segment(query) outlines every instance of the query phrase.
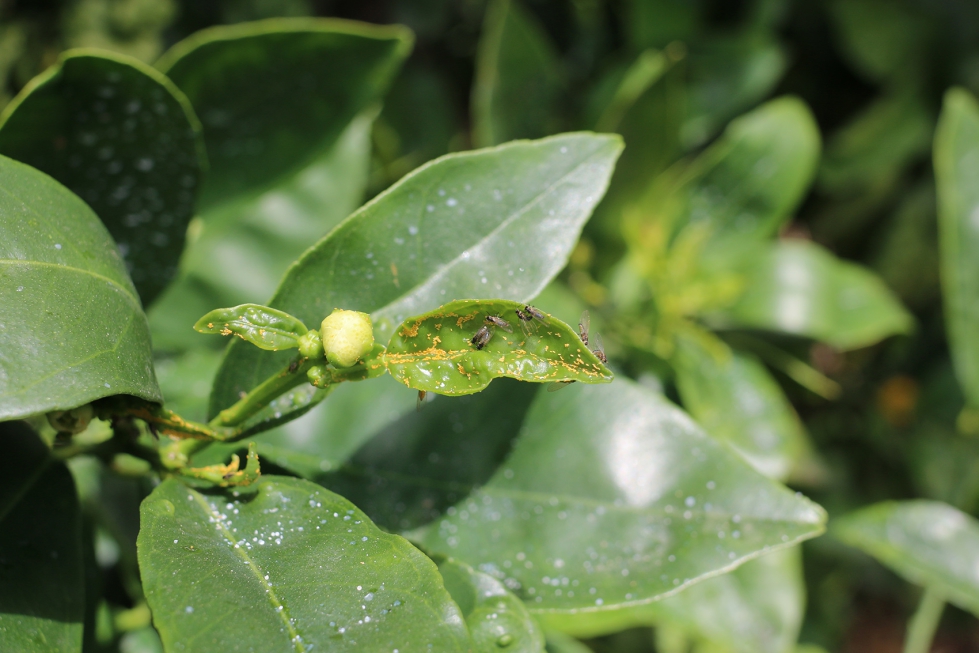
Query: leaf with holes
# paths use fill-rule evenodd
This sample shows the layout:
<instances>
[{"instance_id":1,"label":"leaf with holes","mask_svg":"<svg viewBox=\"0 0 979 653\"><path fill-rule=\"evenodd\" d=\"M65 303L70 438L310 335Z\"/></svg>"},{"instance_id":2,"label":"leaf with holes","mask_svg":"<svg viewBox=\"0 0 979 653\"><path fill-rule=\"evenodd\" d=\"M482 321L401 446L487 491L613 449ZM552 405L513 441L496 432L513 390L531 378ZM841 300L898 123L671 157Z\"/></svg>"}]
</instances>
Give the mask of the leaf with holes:
<instances>
[{"instance_id":1,"label":"leaf with holes","mask_svg":"<svg viewBox=\"0 0 979 653\"><path fill-rule=\"evenodd\" d=\"M134 59L105 52L80 50L66 52L56 64L33 80L6 109L0 121L0 152L46 172L84 199L101 219L118 244L144 306L148 306L175 275L205 162L199 124L185 96L161 73Z\"/></svg>"},{"instance_id":2,"label":"leaf with holes","mask_svg":"<svg viewBox=\"0 0 979 653\"><path fill-rule=\"evenodd\" d=\"M526 301L533 297L563 268L584 223L603 194L622 145L618 137L575 132L530 142L516 142L490 149L451 154L424 165L369 202L308 251L291 267L268 306L290 313L309 325L318 323L336 307L372 313L376 341L386 341L405 318L435 309L447 300L482 297L490 293L516 301ZM233 341L216 379L209 409L213 416L287 364L282 354L270 354Z\"/></svg>"},{"instance_id":3,"label":"leaf with holes","mask_svg":"<svg viewBox=\"0 0 979 653\"><path fill-rule=\"evenodd\" d=\"M207 334L234 335L264 350L275 351L299 347L299 339L309 331L302 322L287 313L256 304L244 304L238 306L210 311L199 319L193 328L200 333Z\"/></svg>"},{"instance_id":4,"label":"leaf with holes","mask_svg":"<svg viewBox=\"0 0 979 653\"><path fill-rule=\"evenodd\" d=\"M485 388L493 379L505 376L531 382L579 381L585 383L607 383L613 379L612 373L567 324L524 304L503 300L460 300L445 305L430 313L407 319L396 331L389 343L385 360L390 374L410 388L448 395L472 394Z\"/></svg>"},{"instance_id":5,"label":"leaf with holes","mask_svg":"<svg viewBox=\"0 0 979 653\"><path fill-rule=\"evenodd\" d=\"M153 371L149 333L146 319L118 251L105 227L83 201L50 177L25 165L0 155L0 332L4 338L0 353L0 420L17 418L58 409L71 409L109 395L126 394L157 402L162 400Z\"/></svg>"},{"instance_id":6,"label":"leaf with holes","mask_svg":"<svg viewBox=\"0 0 979 653\"><path fill-rule=\"evenodd\" d=\"M435 564L401 537L383 532L349 502L311 482L287 477L263 476L254 486L233 492L200 492L171 479L158 486L142 505L138 550L140 570L154 622L167 650L244 652L257 650L305 652L310 649L332 651L468 651L472 645L461 614L445 589Z\"/></svg>"},{"instance_id":7,"label":"leaf with holes","mask_svg":"<svg viewBox=\"0 0 979 653\"><path fill-rule=\"evenodd\" d=\"M499 581L456 560L446 559L439 563L439 569L447 589L464 614L475 648L475 653L496 653L503 648L509 653L543 653L544 639L539 627L522 602Z\"/></svg>"}]
</instances>

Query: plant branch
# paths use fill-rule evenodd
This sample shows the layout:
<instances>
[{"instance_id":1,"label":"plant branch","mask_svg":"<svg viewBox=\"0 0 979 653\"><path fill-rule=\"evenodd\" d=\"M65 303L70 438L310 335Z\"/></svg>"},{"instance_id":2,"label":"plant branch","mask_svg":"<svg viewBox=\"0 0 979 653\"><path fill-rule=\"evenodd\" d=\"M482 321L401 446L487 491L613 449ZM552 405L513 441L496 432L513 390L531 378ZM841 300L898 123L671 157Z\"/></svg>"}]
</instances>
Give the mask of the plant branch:
<instances>
[{"instance_id":1,"label":"plant branch","mask_svg":"<svg viewBox=\"0 0 979 653\"><path fill-rule=\"evenodd\" d=\"M923 594L918 608L909 622L903 653L928 653L943 611L945 603L945 596L933 588L926 588Z\"/></svg>"}]
</instances>

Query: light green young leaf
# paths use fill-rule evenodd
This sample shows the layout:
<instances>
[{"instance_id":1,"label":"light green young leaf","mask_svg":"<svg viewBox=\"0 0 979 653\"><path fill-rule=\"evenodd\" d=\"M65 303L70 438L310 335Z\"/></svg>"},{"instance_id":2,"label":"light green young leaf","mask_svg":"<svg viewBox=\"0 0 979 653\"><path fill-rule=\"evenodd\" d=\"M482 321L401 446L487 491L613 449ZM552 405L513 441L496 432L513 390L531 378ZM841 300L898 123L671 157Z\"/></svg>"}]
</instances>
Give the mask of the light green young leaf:
<instances>
[{"instance_id":1,"label":"light green young leaf","mask_svg":"<svg viewBox=\"0 0 979 653\"><path fill-rule=\"evenodd\" d=\"M612 380L613 374L568 325L541 312L542 319L525 310L525 304L503 300L461 300L446 304L435 311L406 320L391 338L385 359L388 370L395 378L411 388L448 395L470 394L481 391L495 378L504 376L532 382L578 381L585 383L606 383Z\"/></svg>"},{"instance_id":2,"label":"light green young leaf","mask_svg":"<svg viewBox=\"0 0 979 653\"><path fill-rule=\"evenodd\" d=\"M525 11L516 0L493 0L488 5L476 59L476 69L472 93L473 140L478 146L489 146L520 138L539 138L557 131L555 123L558 102L563 86L559 59L547 35L530 14Z\"/></svg>"},{"instance_id":3,"label":"light green young leaf","mask_svg":"<svg viewBox=\"0 0 979 653\"><path fill-rule=\"evenodd\" d=\"M772 330L820 340L842 350L854 349L870 345L891 335L907 333L913 328L913 319L895 296L874 273L858 265L841 260L814 243L800 240L783 240L743 258L736 269L745 277L745 291L733 306L715 316L719 326L728 325Z\"/></svg>"},{"instance_id":4,"label":"light green young leaf","mask_svg":"<svg viewBox=\"0 0 979 653\"><path fill-rule=\"evenodd\" d=\"M149 305L176 274L205 161L200 126L185 96L165 76L135 59L96 50L74 50L63 54L56 64L30 82L0 116L0 152L47 173L81 197L95 211L117 243L144 305Z\"/></svg>"},{"instance_id":5,"label":"light green young leaf","mask_svg":"<svg viewBox=\"0 0 979 653\"><path fill-rule=\"evenodd\" d=\"M443 585L435 564L399 536L384 533L350 502L312 483L289 477L263 476L254 486L234 492L205 494L171 479L164 482L143 502L138 548L141 573L148 602L166 649L193 651L307 651L309 647L329 651L469 651L471 644L462 616Z\"/></svg>"},{"instance_id":6,"label":"light green young leaf","mask_svg":"<svg viewBox=\"0 0 979 653\"><path fill-rule=\"evenodd\" d=\"M837 538L870 554L912 583L939 590L951 602L979 616L979 578L976 573L979 563L979 521L951 506L937 501L916 500L899 502L882 502L834 520L831 531Z\"/></svg>"},{"instance_id":7,"label":"light green young leaf","mask_svg":"<svg viewBox=\"0 0 979 653\"><path fill-rule=\"evenodd\" d=\"M793 97L784 97L769 102L759 108L732 121L720 138L704 152L688 163L675 166L654 182L641 206L646 213L639 219L663 222L673 233L688 224L706 224L717 241L732 237L764 237L773 235L790 216L807 191L815 173L820 151L820 135L812 114L803 102Z\"/></svg>"},{"instance_id":8,"label":"light green young leaf","mask_svg":"<svg viewBox=\"0 0 979 653\"><path fill-rule=\"evenodd\" d=\"M287 313L256 304L244 304L238 306L212 310L200 318L194 326L195 331L206 334L234 335L264 350L275 351L299 347L299 339L309 331L301 321Z\"/></svg>"},{"instance_id":9,"label":"light green young leaf","mask_svg":"<svg viewBox=\"0 0 979 653\"><path fill-rule=\"evenodd\" d=\"M433 309L451 299L484 297L489 293L519 302L531 299L562 269L583 225L603 193L622 144L617 137L582 133L561 135L532 142L517 142L489 149L448 155L422 166L364 206L303 255L288 272L268 305L296 316L307 324L317 323L336 307L372 313L376 341L386 341L405 318ZM211 399L212 415L235 402L241 391L247 391L286 365L284 359L232 343L217 377Z\"/></svg>"},{"instance_id":10,"label":"light green young leaf","mask_svg":"<svg viewBox=\"0 0 979 653\"><path fill-rule=\"evenodd\" d=\"M715 339L713 351L708 351L693 339L680 338L673 366L677 384L684 406L709 434L728 443L741 454L760 472L774 479L784 481L809 448L807 436L797 415L776 381L758 360L747 354L730 350L723 342Z\"/></svg>"},{"instance_id":11,"label":"light green young leaf","mask_svg":"<svg viewBox=\"0 0 979 653\"><path fill-rule=\"evenodd\" d=\"M162 401L153 371L148 327L137 296L118 251L108 232L90 208L79 198L50 177L26 165L0 155L0 303L3 312L2 341L0 348L0 421L60 409L71 409L109 395L126 394L157 402Z\"/></svg>"},{"instance_id":12,"label":"light green young leaf","mask_svg":"<svg viewBox=\"0 0 979 653\"><path fill-rule=\"evenodd\" d=\"M514 653L544 653L544 639L539 627L522 602L515 596L498 580L456 560L447 559L439 563L439 571L442 575L445 586L462 611L474 643L474 653L497 653L501 650Z\"/></svg>"},{"instance_id":13,"label":"light green young leaf","mask_svg":"<svg viewBox=\"0 0 979 653\"><path fill-rule=\"evenodd\" d=\"M376 26L344 20L303 18L299 19L275 19L204 29L172 47L157 64L187 96L201 119L211 168L201 191L200 207L203 212L214 210L216 205L245 196L254 196L297 174L330 148L356 114L380 98L412 46L413 36L401 26Z\"/></svg>"},{"instance_id":14,"label":"light green young leaf","mask_svg":"<svg viewBox=\"0 0 979 653\"><path fill-rule=\"evenodd\" d=\"M511 454L489 481L429 525L409 534L430 551L455 557L501 580L537 614L583 614L645 604L732 569L762 554L813 537L822 531L825 515L820 507L755 472L745 461L703 433L685 414L656 393L621 378L612 384L596 386L573 385L558 393L538 393Z\"/></svg>"},{"instance_id":15,"label":"light green young leaf","mask_svg":"<svg viewBox=\"0 0 979 653\"><path fill-rule=\"evenodd\" d=\"M23 422L0 422L0 438L5 452L0 461L0 554L0 650L39 653L68 653L81 651L85 596L82 550L82 519L71 475L63 463L56 462L38 436Z\"/></svg>"},{"instance_id":16,"label":"light green young leaf","mask_svg":"<svg viewBox=\"0 0 979 653\"><path fill-rule=\"evenodd\" d=\"M976 330L979 319L979 202L979 109L974 98L963 89L952 89L946 95L942 113L935 135L934 164L938 197L939 228L943 300L950 347L956 374L970 405L979 408L979 335Z\"/></svg>"}]
</instances>

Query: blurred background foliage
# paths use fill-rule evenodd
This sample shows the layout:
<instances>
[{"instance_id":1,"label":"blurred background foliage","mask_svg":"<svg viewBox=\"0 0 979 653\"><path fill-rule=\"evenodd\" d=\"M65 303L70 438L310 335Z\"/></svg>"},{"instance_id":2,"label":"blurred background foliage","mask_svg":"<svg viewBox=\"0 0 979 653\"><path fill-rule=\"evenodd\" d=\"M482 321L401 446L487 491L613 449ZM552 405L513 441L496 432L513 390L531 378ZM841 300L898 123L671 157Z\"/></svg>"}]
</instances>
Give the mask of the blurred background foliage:
<instances>
[{"instance_id":1,"label":"blurred background foliage","mask_svg":"<svg viewBox=\"0 0 979 653\"><path fill-rule=\"evenodd\" d=\"M195 266L192 247L184 261L184 275L151 312L164 392L175 408L192 417L203 412L220 344L169 330L168 321L183 326L214 306L267 299L288 262L355 207L422 163L448 152L577 129L618 131L628 144L608 192L558 284L549 289L541 305L590 305L613 353L630 374L665 387L696 413L673 369L674 349L733 348L768 364L802 420L790 470L776 471L836 515L876 501L922 497L945 501L975 515L979 505L979 446L949 360L941 304L931 143L944 89L957 84L979 95L979 5L972 0L241 0L0 0L0 108L65 49L96 46L153 63L171 44L204 27L278 16L332 16L411 27L417 44L380 108L355 121L321 164L321 172L347 171L330 197L341 197L326 222L293 224L290 231L259 210L235 233L197 234L198 241L237 242L229 260L260 260L258 277L240 281ZM775 191L787 193L766 236L799 248L807 241L875 270L914 315L913 328L898 314L888 329L910 333L867 347L873 338L833 347L832 337L758 336L748 329L723 329L729 278L712 272L736 266L687 229L657 236L629 223L630 210L658 210L705 174L727 175L710 161L719 135L737 145L751 125L730 120L788 94L805 104L764 106L797 113L795 126L779 137L786 151L778 166L801 162L797 192L774 178ZM919 591L869 558L825 536L803 546L808 597L801 638L832 651L897 652ZM622 261L655 258L656 239L666 237L676 255L704 258L679 297L697 305L666 309L662 293L653 307ZM595 652L675 651L682 638L663 627L633 629L587 642ZM949 607L932 650L979 651L979 626L967 613ZM666 341L656 333L636 334L630 315L669 314L720 328L719 334L679 329ZM135 538L131 515L103 515L94 555L111 563L121 554L115 541ZM126 587L137 581L122 575L106 595L125 607ZM647 281L667 294L676 278L646 269ZM799 122L813 121L812 138L794 141ZM128 494L119 479L90 493ZM133 637L122 640L122 650L143 650ZM295 192L292 199L316 203L319 195ZM691 159L707 172L673 166ZM572 643L551 642L556 650L577 650ZM685 237L693 255L676 246ZM123 611L115 619L139 618Z\"/></svg>"}]
</instances>

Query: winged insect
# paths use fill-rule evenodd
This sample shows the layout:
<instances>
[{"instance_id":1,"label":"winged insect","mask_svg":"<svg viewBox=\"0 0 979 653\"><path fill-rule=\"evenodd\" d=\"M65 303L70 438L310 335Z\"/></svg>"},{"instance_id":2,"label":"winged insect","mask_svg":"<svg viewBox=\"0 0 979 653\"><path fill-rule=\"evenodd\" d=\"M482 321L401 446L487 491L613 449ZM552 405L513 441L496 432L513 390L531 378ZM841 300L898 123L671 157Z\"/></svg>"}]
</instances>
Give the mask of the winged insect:
<instances>
[{"instance_id":1,"label":"winged insect","mask_svg":"<svg viewBox=\"0 0 979 653\"><path fill-rule=\"evenodd\" d=\"M513 332L509 322L497 316L487 315L485 319L486 324L494 326L502 329L507 332Z\"/></svg>"},{"instance_id":2,"label":"winged insect","mask_svg":"<svg viewBox=\"0 0 979 653\"><path fill-rule=\"evenodd\" d=\"M486 325L480 327L472 338L471 343L475 346L477 350L482 350L485 345L489 342L492 336L492 330Z\"/></svg>"}]
</instances>

